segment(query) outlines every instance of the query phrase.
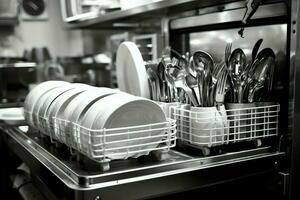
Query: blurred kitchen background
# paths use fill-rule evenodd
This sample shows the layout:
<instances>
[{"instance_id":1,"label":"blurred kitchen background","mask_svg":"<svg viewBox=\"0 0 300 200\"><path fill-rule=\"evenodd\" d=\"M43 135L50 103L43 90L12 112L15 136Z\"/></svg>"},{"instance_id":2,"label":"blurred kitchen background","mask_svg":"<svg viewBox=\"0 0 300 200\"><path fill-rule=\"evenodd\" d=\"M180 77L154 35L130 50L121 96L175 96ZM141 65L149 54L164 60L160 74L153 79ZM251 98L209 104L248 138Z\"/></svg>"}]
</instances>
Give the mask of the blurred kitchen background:
<instances>
[{"instance_id":1,"label":"blurred kitchen background","mask_svg":"<svg viewBox=\"0 0 300 200\"><path fill-rule=\"evenodd\" d=\"M23 101L29 89L39 82L47 80L58 79L66 80L70 82L81 82L96 86L117 87L114 62L118 45L125 40L132 40L141 45L141 49L144 59L149 60L156 59L162 47L160 30L152 27L150 31L143 28L136 28L134 24L120 24L121 28L109 29L71 28L67 26L73 22L64 20L78 20L78 18L71 18L87 14L92 15L82 17L91 17L102 12L109 12L121 9L121 5L125 8L129 8L152 2L150 1L132 1L132 3L122 4L122 1L110 0L83 0L73 1L65 0L61 1L39 0L0 0L0 69L1 93L0 95L1 103L18 102Z\"/></svg>"}]
</instances>

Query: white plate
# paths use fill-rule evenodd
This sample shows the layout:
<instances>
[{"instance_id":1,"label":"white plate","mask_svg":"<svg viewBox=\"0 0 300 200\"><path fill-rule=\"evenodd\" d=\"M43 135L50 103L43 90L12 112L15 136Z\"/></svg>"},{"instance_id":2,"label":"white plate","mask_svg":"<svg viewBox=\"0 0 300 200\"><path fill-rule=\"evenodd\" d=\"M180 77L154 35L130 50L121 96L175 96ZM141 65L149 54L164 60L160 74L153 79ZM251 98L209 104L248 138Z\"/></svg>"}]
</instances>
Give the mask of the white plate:
<instances>
[{"instance_id":1,"label":"white plate","mask_svg":"<svg viewBox=\"0 0 300 200\"><path fill-rule=\"evenodd\" d=\"M63 112L55 116L59 119L60 119L75 123L80 123L81 118L82 118L88 109L98 100L106 96L111 95L115 93L119 93L119 91L107 88L93 88L78 95L69 103ZM66 126L64 130L61 130L66 133L65 134L69 135L66 137L71 137L72 145L73 143L74 147L80 148L80 141L76 138L78 138L75 132L68 126Z\"/></svg>"},{"instance_id":2,"label":"white plate","mask_svg":"<svg viewBox=\"0 0 300 200\"><path fill-rule=\"evenodd\" d=\"M37 102L37 106L34 107L34 113L37 113L36 117L33 117L33 121L35 126L40 130L46 134L49 134L49 131L44 129L43 127L46 127L48 122L47 119L48 121L47 111L48 109L55 99L59 97L63 93L76 88L78 84L71 84L57 88L53 88L55 89L51 90L41 97L39 101ZM84 84L79 84L82 85Z\"/></svg>"},{"instance_id":3,"label":"white plate","mask_svg":"<svg viewBox=\"0 0 300 200\"><path fill-rule=\"evenodd\" d=\"M33 121L33 114L34 114L33 110L37 102L44 94L53 89L70 83L63 81L47 81L42 83L41 83L33 88L26 97L24 104L25 118L30 125L34 126Z\"/></svg>"},{"instance_id":4,"label":"white plate","mask_svg":"<svg viewBox=\"0 0 300 200\"><path fill-rule=\"evenodd\" d=\"M21 107L19 108L1 108L0 111L0 121L2 121L9 125L14 125L25 124L24 111L25 110Z\"/></svg>"},{"instance_id":5,"label":"white plate","mask_svg":"<svg viewBox=\"0 0 300 200\"><path fill-rule=\"evenodd\" d=\"M137 46L132 42L124 42L120 44L120 45L117 51L116 64L117 78L118 86L120 90L134 95L143 97L150 98L150 91L148 83L148 78L146 70L142 56Z\"/></svg>"},{"instance_id":6,"label":"white plate","mask_svg":"<svg viewBox=\"0 0 300 200\"><path fill-rule=\"evenodd\" d=\"M84 84L85 85L77 85L77 87L73 89L67 91L62 94L55 99L50 106L45 114L49 121L48 126L43 128L47 129L50 133L51 137L53 137L56 135L53 133L57 132L58 128L58 126L54 126L54 117L56 118L62 114L66 108L70 103L73 99L81 93L90 89L94 87L92 87ZM55 139L59 139L63 142L68 142L65 137L61 138L62 137Z\"/></svg>"},{"instance_id":7,"label":"white plate","mask_svg":"<svg viewBox=\"0 0 300 200\"><path fill-rule=\"evenodd\" d=\"M155 103L147 99L121 94L115 94L99 100L88 110L82 121L82 126L95 130L125 127L144 125L155 123L166 122L166 118L164 113L160 107ZM106 142L118 142L113 144L106 144L106 156L112 159L124 159L128 157L137 157L148 154L148 151L136 153L132 151L136 151L148 149L154 149L158 144L146 144L146 143L161 141L162 137L150 138L143 138L140 137L156 136L162 134L162 131L148 131L146 132L140 132L135 134L112 136L115 132L107 132ZM141 144L145 144L143 147L134 147L121 149L107 150L111 148L117 148ZM103 143L102 138L93 138L92 144L99 144ZM100 150L104 150L99 147L94 148L86 146L85 148L91 149L95 153ZM82 137L81 143L86 145L88 137ZM121 140L129 139L127 138L134 139L140 138L142 139L126 142ZM97 116L95 116L95 110L97 110ZM136 131L141 129L135 129ZM130 153L127 150L131 151Z\"/></svg>"}]
</instances>

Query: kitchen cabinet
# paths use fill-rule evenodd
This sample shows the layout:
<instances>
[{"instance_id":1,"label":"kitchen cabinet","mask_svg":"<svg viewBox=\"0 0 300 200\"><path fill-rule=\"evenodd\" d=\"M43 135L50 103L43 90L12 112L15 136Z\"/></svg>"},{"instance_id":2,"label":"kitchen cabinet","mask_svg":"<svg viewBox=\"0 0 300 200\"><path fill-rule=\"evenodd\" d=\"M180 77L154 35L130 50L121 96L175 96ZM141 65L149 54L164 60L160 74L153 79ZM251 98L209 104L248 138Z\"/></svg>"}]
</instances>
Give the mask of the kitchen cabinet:
<instances>
[{"instance_id":1,"label":"kitchen cabinet","mask_svg":"<svg viewBox=\"0 0 300 200\"><path fill-rule=\"evenodd\" d=\"M152 24L140 24L141 22L157 20L161 20L162 18L167 17L188 11L193 13L193 14L197 13L197 9L203 7L212 6L217 4L221 4L225 3L234 2L233 0L205 0L201 1L193 0L166 0L156 1L152 3L143 5L129 9L113 11L103 14L99 13L95 13L91 16L87 13L74 13L70 15L66 13L72 13L71 8L77 6L66 0L61 0L61 7L64 21L66 22L66 26L70 28L83 28L92 29L96 28L107 29L117 29L140 28L151 28Z\"/></svg>"},{"instance_id":2,"label":"kitchen cabinet","mask_svg":"<svg viewBox=\"0 0 300 200\"><path fill-rule=\"evenodd\" d=\"M0 26L13 26L17 24L18 22L18 17L19 13L18 2L17 0L2 0L0 3Z\"/></svg>"}]
</instances>

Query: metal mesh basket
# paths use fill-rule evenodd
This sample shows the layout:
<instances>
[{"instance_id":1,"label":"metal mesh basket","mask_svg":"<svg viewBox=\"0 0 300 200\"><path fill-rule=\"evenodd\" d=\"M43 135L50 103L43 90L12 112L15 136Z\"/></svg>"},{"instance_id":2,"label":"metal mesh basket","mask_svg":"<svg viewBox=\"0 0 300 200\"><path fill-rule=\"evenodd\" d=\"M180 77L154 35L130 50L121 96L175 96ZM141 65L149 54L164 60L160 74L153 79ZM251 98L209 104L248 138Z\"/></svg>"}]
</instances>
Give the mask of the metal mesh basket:
<instances>
[{"instance_id":1,"label":"metal mesh basket","mask_svg":"<svg viewBox=\"0 0 300 200\"><path fill-rule=\"evenodd\" d=\"M277 136L278 134L279 114L280 108L279 104L261 103L260 102L258 106L257 103L253 105L245 104L240 104L237 109L229 105L228 107L232 108L227 110L227 115L229 127L229 133L228 142L236 142L274 136Z\"/></svg>"},{"instance_id":2,"label":"metal mesh basket","mask_svg":"<svg viewBox=\"0 0 300 200\"><path fill-rule=\"evenodd\" d=\"M228 106L226 110L224 106L222 106L217 109L216 107L189 107L183 104L182 105L170 106L168 113L176 120L177 126L177 138L181 141L198 146L210 147L224 144L269 137L278 135L279 112L280 108L279 104L263 103L256 103L251 106L245 105L241 107L235 106Z\"/></svg>"},{"instance_id":3,"label":"metal mesh basket","mask_svg":"<svg viewBox=\"0 0 300 200\"><path fill-rule=\"evenodd\" d=\"M149 154L149 152L157 150L168 150L176 145L176 125L175 121L170 119L166 122L143 125L118 128L95 130L80 126L79 124L73 123L65 120L54 118L54 126L53 126L56 138L61 142L73 148L95 160L102 160L106 158L117 159L125 159L129 157L137 157Z\"/></svg>"},{"instance_id":4,"label":"metal mesh basket","mask_svg":"<svg viewBox=\"0 0 300 200\"><path fill-rule=\"evenodd\" d=\"M38 115L39 123L38 129L44 134L49 136L52 141L57 141L65 144L69 147L78 151L92 159L100 162L107 159L126 159L129 157L138 157L142 155L147 155L153 151L169 151L170 148L175 147L176 143L176 121L172 119L169 119L165 122L134 126L118 128L95 130L87 128L66 120L55 118L50 119L39 116ZM26 112L28 116L32 116L35 114Z\"/></svg>"}]
</instances>

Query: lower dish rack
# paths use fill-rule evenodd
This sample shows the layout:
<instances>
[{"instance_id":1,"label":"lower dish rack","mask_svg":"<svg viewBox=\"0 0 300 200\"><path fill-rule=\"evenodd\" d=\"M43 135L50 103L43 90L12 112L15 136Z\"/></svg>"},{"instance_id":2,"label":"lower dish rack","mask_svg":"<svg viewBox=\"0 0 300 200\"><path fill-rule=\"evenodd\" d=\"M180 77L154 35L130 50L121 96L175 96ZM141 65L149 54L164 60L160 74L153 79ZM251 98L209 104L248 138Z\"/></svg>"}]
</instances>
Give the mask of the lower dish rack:
<instances>
[{"instance_id":1,"label":"lower dish rack","mask_svg":"<svg viewBox=\"0 0 300 200\"><path fill-rule=\"evenodd\" d=\"M101 171L106 171L110 168L109 164L111 160L129 159L129 157L136 158L140 157L140 156L152 154L158 160L164 160L171 148L176 146L176 121L173 119L169 119L165 122L155 123L143 125L104 129L96 130L87 128L73 122L53 117L52 124L49 119L40 117L41 125L43 128L43 134L49 136L52 143L62 143L69 147L72 154L80 153L86 156L90 159L100 164Z\"/></svg>"},{"instance_id":2,"label":"lower dish rack","mask_svg":"<svg viewBox=\"0 0 300 200\"><path fill-rule=\"evenodd\" d=\"M177 126L177 131L178 145L185 145L200 149L204 155L210 155L210 148L232 143L237 143L247 141L254 141L256 146L261 146L263 138L273 137L278 135L279 117L280 105L275 103L263 102L247 104L228 104L217 107L193 107L187 104L175 103L159 103L169 117L176 120Z\"/></svg>"}]
</instances>

